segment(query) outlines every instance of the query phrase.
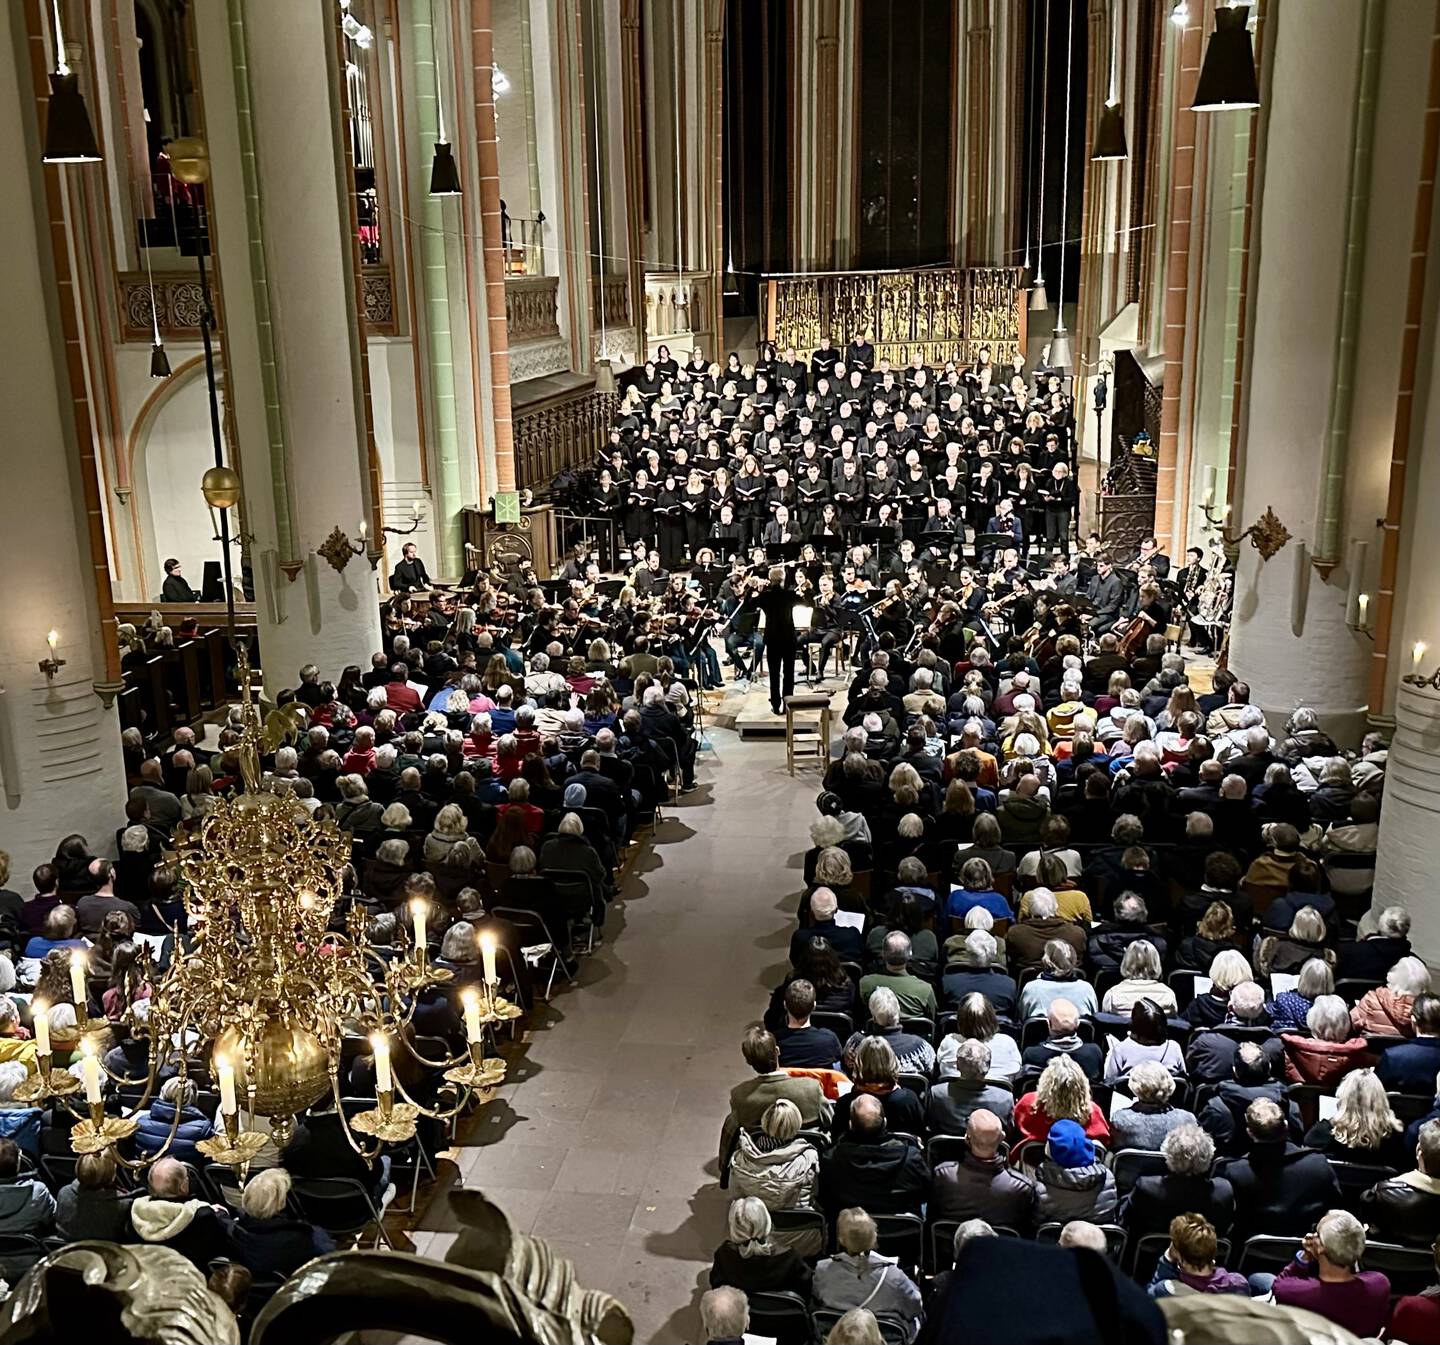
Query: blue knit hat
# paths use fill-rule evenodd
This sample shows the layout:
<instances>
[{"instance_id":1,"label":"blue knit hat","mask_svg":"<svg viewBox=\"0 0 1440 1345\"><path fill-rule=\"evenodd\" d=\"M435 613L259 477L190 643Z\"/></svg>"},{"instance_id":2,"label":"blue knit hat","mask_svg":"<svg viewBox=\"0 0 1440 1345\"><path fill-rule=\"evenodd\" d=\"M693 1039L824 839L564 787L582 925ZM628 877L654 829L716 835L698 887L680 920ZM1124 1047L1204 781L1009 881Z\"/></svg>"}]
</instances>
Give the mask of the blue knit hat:
<instances>
[{"instance_id":1,"label":"blue knit hat","mask_svg":"<svg viewBox=\"0 0 1440 1345\"><path fill-rule=\"evenodd\" d=\"M585 786L579 783L571 783L566 788L563 795L563 806L567 808L585 807L588 795Z\"/></svg>"},{"instance_id":2,"label":"blue knit hat","mask_svg":"<svg viewBox=\"0 0 1440 1345\"><path fill-rule=\"evenodd\" d=\"M1073 1120L1063 1119L1052 1124L1048 1138L1048 1153L1052 1160L1062 1168L1072 1168L1090 1165L1096 1160L1094 1146L1080 1125Z\"/></svg>"}]
</instances>

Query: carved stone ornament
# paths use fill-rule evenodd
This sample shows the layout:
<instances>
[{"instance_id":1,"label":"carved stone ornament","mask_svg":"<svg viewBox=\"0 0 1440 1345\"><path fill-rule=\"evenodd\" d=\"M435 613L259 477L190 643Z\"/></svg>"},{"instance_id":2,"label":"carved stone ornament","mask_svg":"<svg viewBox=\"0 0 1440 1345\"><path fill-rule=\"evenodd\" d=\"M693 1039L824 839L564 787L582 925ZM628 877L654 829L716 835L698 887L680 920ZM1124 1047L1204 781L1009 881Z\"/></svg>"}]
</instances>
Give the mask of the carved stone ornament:
<instances>
[{"instance_id":1,"label":"carved stone ornament","mask_svg":"<svg viewBox=\"0 0 1440 1345\"><path fill-rule=\"evenodd\" d=\"M145 1342L149 1345L239 1345L240 1331L231 1310L207 1286L205 1276L180 1253L161 1245L122 1246L99 1242L79 1242L65 1247L40 1260L23 1278L0 1310L0 1337L9 1345L65 1345L82 1340L87 1345L126 1345L130 1342Z\"/></svg>"},{"instance_id":2,"label":"carved stone ornament","mask_svg":"<svg viewBox=\"0 0 1440 1345\"><path fill-rule=\"evenodd\" d=\"M1271 508L1267 506L1266 510L1248 531L1252 545L1260 554L1263 560L1268 561L1282 549L1290 539L1292 535Z\"/></svg>"}]
</instances>

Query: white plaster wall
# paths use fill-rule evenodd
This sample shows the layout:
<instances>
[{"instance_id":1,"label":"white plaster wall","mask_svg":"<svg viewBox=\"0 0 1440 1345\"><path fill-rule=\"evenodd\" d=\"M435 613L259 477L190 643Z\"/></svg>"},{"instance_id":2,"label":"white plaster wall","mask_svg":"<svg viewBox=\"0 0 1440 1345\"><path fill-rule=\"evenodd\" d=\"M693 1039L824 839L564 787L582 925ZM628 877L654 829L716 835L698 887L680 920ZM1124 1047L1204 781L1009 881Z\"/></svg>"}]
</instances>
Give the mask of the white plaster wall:
<instances>
[{"instance_id":1,"label":"white plaster wall","mask_svg":"<svg viewBox=\"0 0 1440 1345\"><path fill-rule=\"evenodd\" d=\"M493 0L492 13L495 64L509 80L509 89L495 98L501 195L512 217L530 216L530 189L525 117L525 99L530 73L523 58L521 27L521 5L529 5L529 0Z\"/></svg>"},{"instance_id":2,"label":"white plaster wall","mask_svg":"<svg viewBox=\"0 0 1440 1345\"><path fill-rule=\"evenodd\" d=\"M137 516L144 525L143 537L147 550L147 598L158 597L159 584L163 584L163 561L170 555L182 561L184 575L195 590L201 589L205 560L220 560L220 544L214 541L215 529L199 486L204 473L214 462L206 383L202 374L186 377L177 390L160 405L146 431L138 437L134 464ZM143 486L145 499L138 497Z\"/></svg>"},{"instance_id":3,"label":"white plaster wall","mask_svg":"<svg viewBox=\"0 0 1440 1345\"><path fill-rule=\"evenodd\" d=\"M373 422L381 477L382 516L388 525L409 527L414 503L422 503L422 519L414 534L401 538L387 536L386 558L379 565L387 576L399 559L402 542L415 542L431 576L438 579L445 573L438 552L433 492L426 488L422 475L412 344L407 338L371 338L368 344Z\"/></svg>"},{"instance_id":4,"label":"white plaster wall","mask_svg":"<svg viewBox=\"0 0 1440 1345\"><path fill-rule=\"evenodd\" d=\"M1374 905L1402 904L1413 914L1412 939L1417 953L1432 966L1440 964L1440 903L1434 877L1440 864L1440 692L1401 685L1397 698L1395 733L1390 746L1378 847Z\"/></svg>"},{"instance_id":5,"label":"white plaster wall","mask_svg":"<svg viewBox=\"0 0 1440 1345\"><path fill-rule=\"evenodd\" d=\"M71 831L86 835L97 850L107 849L126 793L116 717L92 691L100 640L111 633L95 631L87 538L81 533L77 474L61 425L70 403L54 311L53 273L42 257L40 235L31 202L43 199L42 169L31 93L17 83L17 69L29 69L20 8L0 5L0 157L10 188L9 208L0 211L0 252L7 260L6 320L0 325L0 479L0 532L8 558L34 557L38 573L0 588L0 847L10 855L17 888L23 886L32 867L53 855L56 843ZM47 655L46 632L59 631L57 654L67 662L52 683L39 673L36 662Z\"/></svg>"}]
</instances>

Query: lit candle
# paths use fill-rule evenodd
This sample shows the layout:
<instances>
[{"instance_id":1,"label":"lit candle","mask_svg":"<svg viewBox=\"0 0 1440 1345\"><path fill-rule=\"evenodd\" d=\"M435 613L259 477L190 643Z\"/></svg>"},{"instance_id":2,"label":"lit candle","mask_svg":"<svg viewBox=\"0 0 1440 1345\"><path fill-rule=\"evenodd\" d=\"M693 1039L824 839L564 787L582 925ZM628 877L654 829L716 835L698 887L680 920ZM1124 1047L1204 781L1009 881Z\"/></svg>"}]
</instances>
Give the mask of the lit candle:
<instances>
[{"instance_id":1,"label":"lit candle","mask_svg":"<svg viewBox=\"0 0 1440 1345\"><path fill-rule=\"evenodd\" d=\"M32 1001L32 1025L34 1029L37 1055L46 1056L51 1055L50 1032L47 1014L48 1006L41 1001Z\"/></svg>"},{"instance_id":2,"label":"lit candle","mask_svg":"<svg viewBox=\"0 0 1440 1345\"><path fill-rule=\"evenodd\" d=\"M415 945L417 952L423 954L427 944L427 909L425 901L419 898L414 898L411 903L411 910L414 923Z\"/></svg>"},{"instance_id":3,"label":"lit candle","mask_svg":"<svg viewBox=\"0 0 1440 1345\"><path fill-rule=\"evenodd\" d=\"M1363 592L1358 595L1357 603L1358 607L1358 623L1362 628L1366 625L1368 614L1368 608L1370 599L1368 594Z\"/></svg>"},{"instance_id":4,"label":"lit candle","mask_svg":"<svg viewBox=\"0 0 1440 1345\"><path fill-rule=\"evenodd\" d=\"M418 499L412 503L412 514L414 518L418 520L421 515L421 504Z\"/></svg>"},{"instance_id":5,"label":"lit candle","mask_svg":"<svg viewBox=\"0 0 1440 1345\"><path fill-rule=\"evenodd\" d=\"M487 933L481 936L480 943L482 958L484 980L488 983L494 983L498 980L496 964L496 940L493 934Z\"/></svg>"},{"instance_id":6,"label":"lit candle","mask_svg":"<svg viewBox=\"0 0 1440 1345\"><path fill-rule=\"evenodd\" d=\"M1213 466L1205 466L1203 476L1204 485L1203 504L1206 509L1213 506L1215 495L1215 489L1217 477L1217 469Z\"/></svg>"},{"instance_id":7,"label":"lit candle","mask_svg":"<svg viewBox=\"0 0 1440 1345\"><path fill-rule=\"evenodd\" d=\"M52 628L47 635L47 642L52 656L54 655L58 642L58 631Z\"/></svg>"},{"instance_id":8,"label":"lit candle","mask_svg":"<svg viewBox=\"0 0 1440 1345\"><path fill-rule=\"evenodd\" d=\"M101 1103L101 1084L100 1063L92 1047L87 1043L82 1054L82 1070L86 1101L92 1104Z\"/></svg>"},{"instance_id":9,"label":"lit candle","mask_svg":"<svg viewBox=\"0 0 1440 1345\"><path fill-rule=\"evenodd\" d=\"M389 1043L383 1035L375 1034L371 1039L374 1061L377 1093L387 1093L393 1091Z\"/></svg>"},{"instance_id":10,"label":"lit candle","mask_svg":"<svg viewBox=\"0 0 1440 1345\"><path fill-rule=\"evenodd\" d=\"M236 1093L234 1068L228 1058L222 1055L217 1055L214 1060L216 1076L220 1097L220 1109L223 1115L231 1116L236 1114L238 1110Z\"/></svg>"},{"instance_id":11,"label":"lit candle","mask_svg":"<svg viewBox=\"0 0 1440 1345\"><path fill-rule=\"evenodd\" d=\"M362 519L359 524L358 535L361 541L366 540L368 533L368 524Z\"/></svg>"},{"instance_id":12,"label":"lit candle","mask_svg":"<svg viewBox=\"0 0 1440 1345\"><path fill-rule=\"evenodd\" d=\"M471 1043L479 1043L483 1037L480 1019L480 997L474 989L470 988L462 993L467 1040Z\"/></svg>"},{"instance_id":13,"label":"lit candle","mask_svg":"<svg viewBox=\"0 0 1440 1345\"><path fill-rule=\"evenodd\" d=\"M1416 641L1412 648L1412 665L1414 670L1418 672L1428 646L1424 641Z\"/></svg>"},{"instance_id":14,"label":"lit candle","mask_svg":"<svg viewBox=\"0 0 1440 1345\"><path fill-rule=\"evenodd\" d=\"M72 949L69 961L72 996L78 1017L82 1018L89 1017L86 1008L88 999L86 980L87 963L84 953L79 949Z\"/></svg>"}]
</instances>

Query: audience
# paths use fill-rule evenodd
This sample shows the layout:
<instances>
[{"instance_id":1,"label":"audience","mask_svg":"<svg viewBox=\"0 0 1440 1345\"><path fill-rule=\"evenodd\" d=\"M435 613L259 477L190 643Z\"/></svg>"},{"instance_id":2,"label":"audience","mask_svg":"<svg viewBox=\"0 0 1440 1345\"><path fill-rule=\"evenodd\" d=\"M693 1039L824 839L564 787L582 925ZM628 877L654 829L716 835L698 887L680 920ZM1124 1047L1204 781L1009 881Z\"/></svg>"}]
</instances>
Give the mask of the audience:
<instances>
[{"instance_id":1,"label":"audience","mask_svg":"<svg viewBox=\"0 0 1440 1345\"><path fill-rule=\"evenodd\" d=\"M844 1208L836 1219L836 1241L840 1251L816 1266L811 1288L816 1306L834 1310L864 1309L905 1323L905 1338L912 1342L919 1332L922 1304L919 1288L897 1265L895 1259L877 1253L877 1227L866 1208Z\"/></svg>"}]
</instances>

